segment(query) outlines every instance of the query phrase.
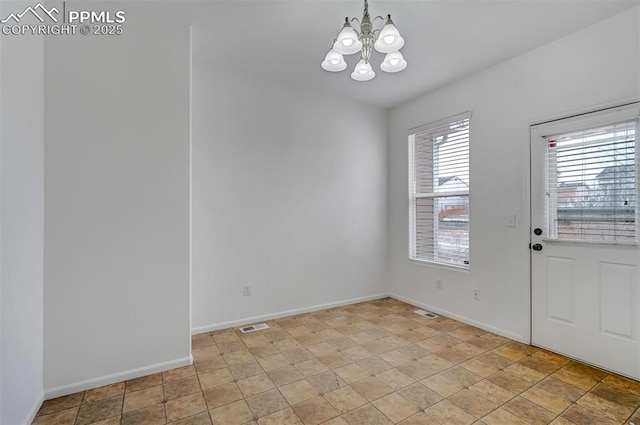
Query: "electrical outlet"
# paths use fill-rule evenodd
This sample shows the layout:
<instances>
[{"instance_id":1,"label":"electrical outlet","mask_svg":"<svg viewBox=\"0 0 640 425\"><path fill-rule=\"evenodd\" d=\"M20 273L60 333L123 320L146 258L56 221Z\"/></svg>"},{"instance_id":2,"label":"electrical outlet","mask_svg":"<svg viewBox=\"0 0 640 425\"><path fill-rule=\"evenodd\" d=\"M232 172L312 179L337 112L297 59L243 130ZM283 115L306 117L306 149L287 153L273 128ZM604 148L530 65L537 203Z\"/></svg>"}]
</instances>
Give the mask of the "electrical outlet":
<instances>
[{"instance_id":1,"label":"electrical outlet","mask_svg":"<svg viewBox=\"0 0 640 425\"><path fill-rule=\"evenodd\" d=\"M436 288L440 290L442 289L442 279L437 279L436 282Z\"/></svg>"},{"instance_id":2,"label":"electrical outlet","mask_svg":"<svg viewBox=\"0 0 640 425\"><path fill-rule=\"evenodd\" d=\"M473 293L473 299L477 301L479 301L479 290L478 288L474 288Z\"/></svg>"},{"instance_id":3,"label":"electrical outlet","mask_svg":"<svg viewBox=\"0 0 640 425\"><path fill-rule=\"evenodd\" d=\"M250 285L246 284L248 285L244 285L244 296L250 296L251 294L251 289Z\"/></svg>"}]
</instances>

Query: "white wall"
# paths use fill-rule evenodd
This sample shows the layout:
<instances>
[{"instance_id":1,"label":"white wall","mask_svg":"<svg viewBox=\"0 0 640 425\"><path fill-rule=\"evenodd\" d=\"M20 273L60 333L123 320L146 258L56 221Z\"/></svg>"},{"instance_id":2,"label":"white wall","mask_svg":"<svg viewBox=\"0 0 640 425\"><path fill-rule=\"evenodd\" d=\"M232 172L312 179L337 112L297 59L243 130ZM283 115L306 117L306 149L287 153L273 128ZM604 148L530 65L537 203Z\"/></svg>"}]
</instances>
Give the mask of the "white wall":
<instances>
[{"instance_id":1,"label":"white wall","mask_svg":"<svg viewBox=\"0 0 640 425\"><path fill-rule=\"evenodd\" d=\"M43 397L43 277L44 171L44 72L43 37L21 36L2 36L0 51L0 176L1 234L0 291L0 423L10 425L29 423L39 407ZM24 9L25 3L12 2L3 4L0 10L0 16Z\"/></svg>"},{"instance_id":2,"label":"white wall","mask_svg":"<svg viewBox=\"0 0 640 425\"><path fill-rule=\"evenodd\" d=\"M49 37L46 41L46 112L45 333L44 382L47 398L190 363L189 282L189 26L176 24L174 7L169 3L126 2L74 3L76 9L126 11L123 36Z\"/></svg>"},{"instance_id":3,"label":"white wall","mask_svg":"<svg viewBox=\"0 0 640 425\"><path fill-rule=\"evenodd\" d=\"M192 316L194 333L263 319L287 312L349 300L373 297L386 292L387 164L387 113L383 110L337 99L318 92L298 90L247 76L229 74L198 59L198 36L194 32L193 113L193 261ZM252 285L252 296L243 296L244 284Z\"/></svg>"},{"instance_id":4,"label":"white wall","mask_svg":"<svg viewBox=\"0 0 640 425\"><path fill-rule=\"evenodd\" d=\"M390 291L399 296L513 338L529 341L528 206L527 193L529 134L529 125L545 118L557 118L570 113L637 99L639 95L639 9L635 8L519 57L486 70L471 77L393 109L390 118ZM407 171L407 133L411 128L468 110L472 110L471 135L471 199L470 270L465 272L408 262ZM507 214L518 214L517 228L506 227ZM480 288L480 301L472 301L472 288ZM443 290L436 290L437 278L443 279Z\"/></svg>"}]
</instances>

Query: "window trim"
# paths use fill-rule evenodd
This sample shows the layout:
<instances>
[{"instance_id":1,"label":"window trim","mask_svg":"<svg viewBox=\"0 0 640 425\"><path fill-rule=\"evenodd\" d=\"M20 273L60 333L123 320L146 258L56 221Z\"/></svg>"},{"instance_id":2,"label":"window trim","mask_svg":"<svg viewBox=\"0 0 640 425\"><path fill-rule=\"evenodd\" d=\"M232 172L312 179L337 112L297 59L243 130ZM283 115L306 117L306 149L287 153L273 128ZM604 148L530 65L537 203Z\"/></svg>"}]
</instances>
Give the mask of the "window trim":
<instances>
[{"instance_id":1,"label":"window trim","mask_svg":"<svg viewBox=\"0 0 640 425\"><path fill-rule=\"evenodd\" d=\"M615 106L543 122L531 125L531 137L541 140L548 140L566 134L586 129L609 125L614 122L637 120L640 115L640 102L634 102L622 105ZM634 241L596 240L553 238L546 237L542 240L546 243L561 244L576 244L580 245L634 247L640 246L640 208L636 208L636 232L638 240ZM640 166L640 151L637 138L640 133L640 120L636 126L636 164ZM640 172L636 171L636 184L637 196L640 195ZM543 223L547 231L549 230L548 223ZM545 178L545 187L548 185ZM544 207L549 209L549 204Z\"/></svg>"},{"instance_id":2,"label":"window trim","mask_svg":"<svg viewBox=\"0 0 640 425\"><path fill-rule=\"evenodd\" d=\"M431 130L465 120L469 120L469 133L468 137L469 145L467 154L470 161L471 122L472 114L469 110L462 113L438 120L433 122L409 129L407 136L408 160L408 216L409 220L408 233L408 262L444 268L459 271L468 272L470 269L470 237L469 240L469 256L467 260L467 264L456 264L450 262L419 258L412 256L416 242L416 220L415 203L417 199L435 199L456 196L463 196L467 197L467 203L470 204L471 196L470 186L466 191L456 191L427 193L415 192L415 174L416 162L414 157L415 153L415 135L419 133ZM468 227L470 236L471 222L469 217ZM470 163L467 168L470 175Z\"/></svg>"}]
</instances>

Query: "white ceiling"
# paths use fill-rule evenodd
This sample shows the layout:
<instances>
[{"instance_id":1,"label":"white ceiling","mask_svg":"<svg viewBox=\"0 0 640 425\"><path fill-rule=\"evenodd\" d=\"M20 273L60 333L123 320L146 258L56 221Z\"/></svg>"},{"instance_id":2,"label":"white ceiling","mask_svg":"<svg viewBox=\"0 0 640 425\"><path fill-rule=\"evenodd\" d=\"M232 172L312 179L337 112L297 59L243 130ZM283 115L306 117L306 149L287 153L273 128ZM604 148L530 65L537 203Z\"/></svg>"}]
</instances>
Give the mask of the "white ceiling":
<instances>
[{"instance_id":1,"label":"white ceiling","mask_svg":"<svg viewBox=\"0 0 640 425\"><path fill-rule=\"evenodd\" d=\"M339 73L330 73L321 69L320 64L341 26L345 16L362 18L363 0L328 1L291 0L287 1L235 1L190 2L194 29L194 59L211 64L212 71L256 76L301 88L331 93L364 103L386 108L392 107L488 67L528 51L639 4L640 0L489 0L369 1L371 16L391 14L406 42L402 51L409 65L405 71L395 74L386 74L378 69L383 56L375 51L372 60L377 77L369 82L354 82L349 76L357 60L357 55L347 56L348 69Z\"/></svg>"}]
</instances>

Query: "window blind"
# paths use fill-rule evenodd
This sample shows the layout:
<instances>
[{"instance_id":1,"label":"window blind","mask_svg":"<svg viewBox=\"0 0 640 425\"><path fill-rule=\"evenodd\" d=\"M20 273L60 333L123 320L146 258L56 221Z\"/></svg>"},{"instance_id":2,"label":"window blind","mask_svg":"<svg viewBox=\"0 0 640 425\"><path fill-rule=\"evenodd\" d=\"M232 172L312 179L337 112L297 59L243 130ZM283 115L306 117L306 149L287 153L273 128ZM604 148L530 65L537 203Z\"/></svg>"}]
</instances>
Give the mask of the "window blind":
<instances>
[{"instance_id":1,"label":"window blind","mask_svg":"<svg viewBox=\"0 0 640 425\"><path fill-rule=\"evenodd\" d=\"M465 267L469 266L469 141L470 113L466 113L412 130L409 138L409 198L410 244L409 251L411 259L435 262Z\"/></svg>"},{"instance_id":2,"label":"window blind","mask_svg":"<svg viewBox=\"0 0 640 425\"><path fill-rule=\"evenodd\" d=\"M545 167L547 207L545 217L549 237L553 239L566 240L633 243L637 242L637 194L638 186L636 137L638 130L638 118L582 131L546 137Z\"/></svg>"}]
</instances>

